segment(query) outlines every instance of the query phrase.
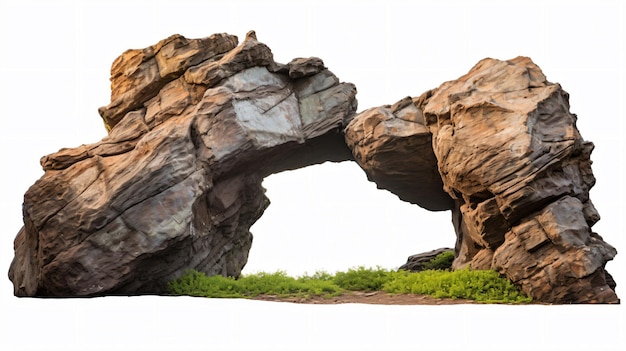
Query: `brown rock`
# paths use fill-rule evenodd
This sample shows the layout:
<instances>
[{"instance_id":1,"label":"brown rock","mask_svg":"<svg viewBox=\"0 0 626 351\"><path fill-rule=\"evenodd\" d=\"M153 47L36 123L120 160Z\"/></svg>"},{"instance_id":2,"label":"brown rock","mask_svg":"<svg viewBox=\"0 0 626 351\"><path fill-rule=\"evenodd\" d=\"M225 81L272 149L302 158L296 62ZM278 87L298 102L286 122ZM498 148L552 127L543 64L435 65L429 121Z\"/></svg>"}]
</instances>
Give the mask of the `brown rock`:
<instances>
[{"instance_id":1,"label":"brown rock","mask_svg":"<svg viewBox=\"0 0 626 351\"><path fill-rule=\"evenodd\" d=\"M149 99L156 95L163 86L184 72L190 67L204 61L211 61L223 54L237 47L237 37L226 34L215 34L207 38L190 40L180 35L174 35L161 41L155 45L139 50L128 50L115 60L111 69L111 103L106 107L102 107L99 111L108 129L113 128L124 116L128 112L141 106Z\"/></svg>"},{"instance_id":2,"label":"brown rock","mask_svg":"<svg viewBox=\"0 0 626 351\"><path fill-rule=\"evenodd\" d=\"M422 108L427 125L433 134L433 148L446 192L455 200L457 243L454 267L459 268L468 265L478 269L494 268L521 286L526 293L539 301L560 303L579 302L614 303L620 301L605 280L604 265L616 255L616 250L589 229L600 218L589 198L589 189L596 183L591 170L590 154L594 144L582 139L576 127L576 116L569 112L568 94L557 84L549 83L539 68L529 58L519 57L509 61L484 59L458 80L449 82L417 99L418 106Z\"/></svg>"},{"instance_id":3,"label":"brown rock","mask_svg":"<svg viewBox=\"0 0 626 351\"><path fill-rule=\"evenodd\" d=\"M318 58L297 58L286 64L275 63L270 49L249 32L241 46L233 35L218 34L202 39L187 39L177 34L143 50L128 50L113 63L111 104L99 110L110 133L97 143L61 150L40 159L45 175L26 191L23 204L24 226L15 238L15 257L8 272L17 296L90 296L120 294L164 293L168 282L191 268L213 275L238 276L244 266L253 239L249 229L269 204L260 181L269 174L327 161L356 160L377 187L390 190L402 199L431 210L450 210L457 237L453 268L497 269L537 301L556 303L617 303L614 280L603 268L616 254L616 250L590 229L600 218L588 195L595 182L589 158L594 144L583 140L576 127L576 116L569 112L568 96L558 84L550 83L530 59L521 57L508 61L483 59L467 74L415 98L406 97L393 105L372 108L356 114L355 86L341 82Z\"/></svg>"},{"instance_id":4,"label":"brown rock","mask_svg":"<svg viewBox=\"0 0 626 351\"><path fill-rule=\"evenodd\" d=\"M406 98L391 106L384 106L367 110L355 116L345 129L346 142L353 152L355 159L365 171L369 180L375 182L379 188L386 189L397 195L400 199L413 203L430 210L447 210L452 208L453 202L449 195L443 190L443 185L437 169L437 161L432 149L432 135L430 131L424 124L422 110L416 106L410 98Z\"/></svg>"},{"instance_id":5,"label":"brown rock","mask_svg":"<svg viewBox=\"0 0 626 351\"><path fill-rule=\"evenodd\" d=\"M367 110L355 116L345 130L346 142L353 151L355 159L378 186L392 191L402 199L432 210L452 209L452 220L457 236L453 268L496 269L516 283L529 295L539 301L559 303L614 303L619 301L613 290L613 281L604 270L605 263L615 256L616 250L589 229L600 217L589 199L589 190L595 182L591 169L590 154L594 145L582 139L576 127L576 116L569 112L568 96L559 85L548 82L539 68L529 58L519 57L508 62L485 58L458 80L447 82L415 99L406 98L394 104Z\"/></svg>"},{"instance_id":6,"label":"brown rock","mask_svg":"<svg viewBox=\"0 0 626 351\"><path fill-rule=\"evenodd\" d=\"M345 121L356 109L354 85L342 83L328 70L310 71L308 62L293 66L294 71L307 71L295 81L287 71L270 72L281 65L273 61L271 51L251 34L237 48L235 36L221 34L202 39L189 39L176 35L146 49L128 51L115 61L112 71L112 104L100 110L111 133L100 142L58 152L44 157L41 162L46 174L24 194L24 226L15 240L16 255L9 272L17 296L85 296L121 294L164 293L168 281L180 276L187 269L193 268L212 275L238 276L246 262L252 239L249 229L269 204L261 184L263 177L271 173L329 160L340 161L352 158L340 133Z\"/></svg>"},{"instance_id":7,"label":"brown rock","mask_svg":"<svg viewBox=\"0 0 626 351\"><path fill-rule=\"evenodd\" d=\"M323 61L319 58L315 57L309 58L297 58L288 63L289 75L290 78L299 78L311 76L316 74L325 69Z\"/></svg>"}]
</instances>

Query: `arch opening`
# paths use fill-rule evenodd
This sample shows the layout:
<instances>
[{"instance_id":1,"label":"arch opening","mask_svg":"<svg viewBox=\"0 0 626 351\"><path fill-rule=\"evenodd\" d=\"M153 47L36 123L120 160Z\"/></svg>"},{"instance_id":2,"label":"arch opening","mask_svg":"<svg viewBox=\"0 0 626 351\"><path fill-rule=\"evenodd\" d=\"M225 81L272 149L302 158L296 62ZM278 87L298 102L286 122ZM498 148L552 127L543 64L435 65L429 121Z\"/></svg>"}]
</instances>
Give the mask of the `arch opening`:
<instances>
[{"instance_id":1,"label":"arch opening","mask_svg":"<svg viewBox=\"0 0 626 351\"><path fill-rule=\"evenodd\" d=\"M288 275L297 276L321 271L334 272L360 266L395 269L406 262L406 258L415 253L452 245L455 235L448 211L431 212L418 206L401 200L389 191L377 189L375 183L368 181L364 172L356 163L347 161L339 163L326 163L274 174L265 178L263 185L271 202L263 215L251 228L253 239L247 263L242 273L285 271Z\"/></svg>"}]
</instances>

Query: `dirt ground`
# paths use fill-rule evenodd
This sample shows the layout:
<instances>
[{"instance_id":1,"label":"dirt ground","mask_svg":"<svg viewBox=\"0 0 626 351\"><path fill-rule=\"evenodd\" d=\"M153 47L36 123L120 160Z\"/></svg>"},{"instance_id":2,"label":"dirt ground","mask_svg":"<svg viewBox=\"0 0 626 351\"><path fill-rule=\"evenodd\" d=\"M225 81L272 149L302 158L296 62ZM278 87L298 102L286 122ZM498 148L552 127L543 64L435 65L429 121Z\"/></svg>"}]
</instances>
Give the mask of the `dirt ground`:
<instances>
[{"instance_id":1,"label":"dirt ground","mask_svg":"<svg viewBox=\"0 0 626 351\"><path fill-rule=\"evenodd\" d=\"M380 291L370 292L356 292L348 292L336 297L326 298L319 296L315 296L307 298L297 297L279 297L275 295L261 295L254 298L254 300L285 302L311 304L333 304L354 303L369 304L392 305L442 305L465 304L475 304L476 302L472 300L456 299L444 299L436 298L424 295L404 294L389 294Z\"/></svg>"}]
</instances>

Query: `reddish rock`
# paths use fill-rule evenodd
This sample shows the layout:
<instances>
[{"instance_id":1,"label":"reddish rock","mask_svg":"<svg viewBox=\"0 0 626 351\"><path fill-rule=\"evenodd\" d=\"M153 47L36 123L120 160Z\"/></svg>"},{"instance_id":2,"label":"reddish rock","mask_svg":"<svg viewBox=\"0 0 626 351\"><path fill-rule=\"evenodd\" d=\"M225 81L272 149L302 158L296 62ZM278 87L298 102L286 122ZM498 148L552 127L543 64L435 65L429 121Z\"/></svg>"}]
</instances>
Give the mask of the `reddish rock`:
<instances>
[{"instance_id":1,"label":"reddish rock","mask_svg":"<svg viewBox=\"0 0 626 351\"><path fill-rule=\"evenodd\" d=\"M519 57L509 61L484 59L465 75L413 99L405 98L393 105L369 109L355 116L345 130L346 140L359 164L378 186L392 191L400 198L431 210L452 209L452 220L457 236L453 268L494 269L505 275L536 300L555 303L618 303L614 282L604 270L606 263L616 255L616 250L590 229L600 218L589 197L589 190L595 183L589 158L594 145L582 139L576 127L576 116L569 112L568 94L557 84L550 83L530 58Z\"/></svg>"},{"instance_id":2,"label":"reddish rock","mask_svg":"<svg viewBox=\"0 0 626 351\"><path fill-rule=\"evenodd\" d=\"M568 94L557 84L549 83L539 68L529 58L519 57L508 62L485 58L458 80L448 82L418 99L427 124L433 135L433 148L446 192L454 199L457 235L456 258L453 267L460 268L468 265L476 269L496 269L521 287L527 294L540 301L559 303L582 303L587 302L614 303L619 301L613 290L606 283L604 265L615 256L616 250L589 229L600 218L589 197L589 189L596 183L591 168L590 155L594 145L584 140L576 127L576 116L569 112Z\"/></svg>"},{"instance_id":3,"label":"reddish rock","mask_svg":"<svg viewBox=\"0 0 626 351\"><path fill-rule=\"evenodd\" d=\"M397 195L400 199L413 203L430 210L448 210L453 208L453 202L449 195L444 191L442 181L437 169L437 160L432 148L432 135L429 129L425 126L422 111L407 97L392 106L388 105L369 109L357 115L348 125L345 130L346 142L353 152L356 161L365 171L369 180L375 182L379 188L387 189Z\"/></svg>"}]
</instances>

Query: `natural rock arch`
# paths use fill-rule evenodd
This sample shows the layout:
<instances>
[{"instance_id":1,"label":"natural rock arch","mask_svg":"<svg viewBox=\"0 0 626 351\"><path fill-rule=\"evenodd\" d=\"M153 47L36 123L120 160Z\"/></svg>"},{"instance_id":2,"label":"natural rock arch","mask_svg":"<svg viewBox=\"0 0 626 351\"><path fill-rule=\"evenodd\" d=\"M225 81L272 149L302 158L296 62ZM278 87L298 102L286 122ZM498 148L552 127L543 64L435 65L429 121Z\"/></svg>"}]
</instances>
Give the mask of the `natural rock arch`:
<instances>
[{"instance_id":1,"label":"natural rock arch","mask_svg":"<svg viewBox=\"0 0 626 351\"><path fill-rule=\"evenodd\" d=\"M111 70L111 103L99 110L110 134L98 143L58 151L41 159L46 174L29 189L24 198L24 226L15 240L15 256L9 272L17 296L88 296L114 294L163 293L167 282L192 267L208 274L239 276L251 245L250 226L261 216L268 203L260 181L269 174L327 161L356 160L372 181L403 199L431 210L452 210L457 240L455 266L499 270L537 300L549 302L618 302L604 267L617 251L589 229L599 218L587 194L594 182L589 159L593 144L583 141L575 125L576 117L570 113L566 94L558 84L549 83L539 68L526 58L503 61L484 59L466 75L415 98L405 98L390 106L378 107L356 114L356 87L339 81L318 58L296 59L285 65L274 62L271 51L250 32L240 46L236 37L224 33L193 41L177 34L143 50L129 50L116 59Z\"/></svg>"},{"instance_id":2,"label":"natural rock arch","mask_svg":"<svg viewBox=\"0 0 626 351\"><path fill-rule=\"evenodd\" d=\"M250 230L254 236L247 263L241 273L284 271L291 275L310 274L320 270L332 272L358 266L380 266L393 269L405 263L405 258L418 252L453 245L455 235L451 224L449 211L432 212L410 203L398 200L397 196L387 191L377 189L375 183L368 181L366 176L356 162L346 161L338 163L329 162L271 175L265 178L262 183L271 202L261 218L254 223Z\"/></svg>"}]
</instances>

